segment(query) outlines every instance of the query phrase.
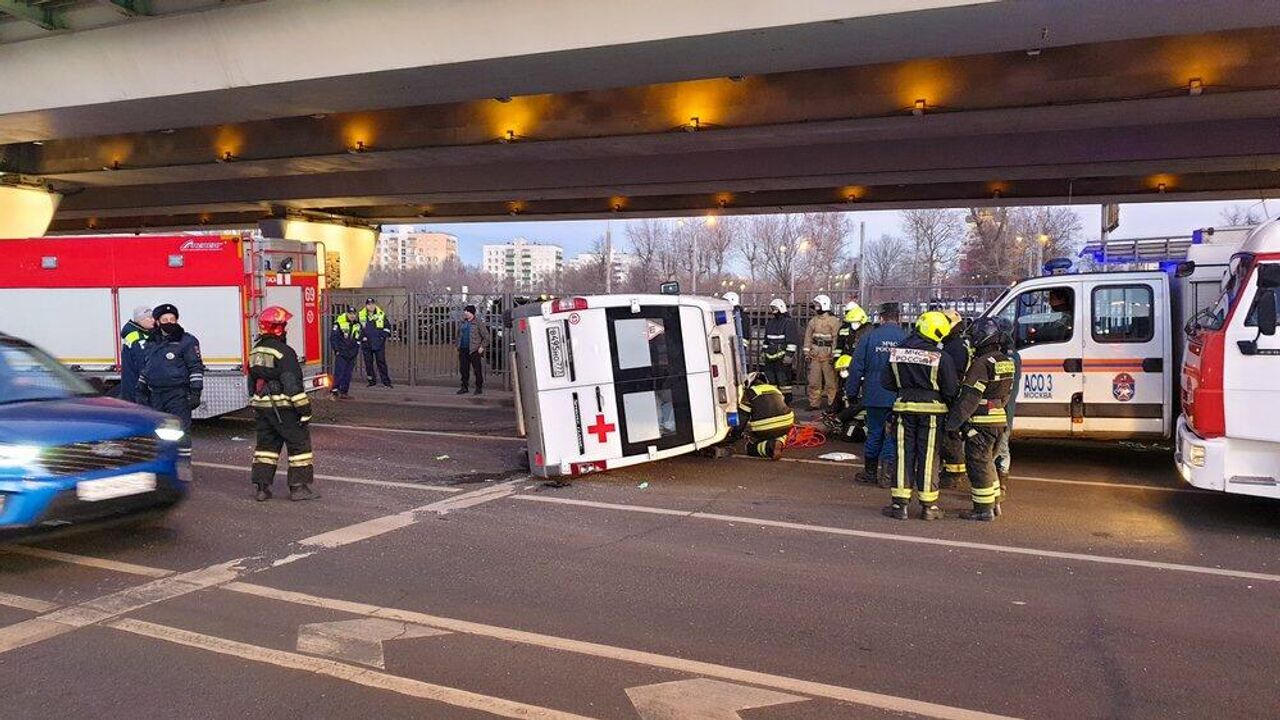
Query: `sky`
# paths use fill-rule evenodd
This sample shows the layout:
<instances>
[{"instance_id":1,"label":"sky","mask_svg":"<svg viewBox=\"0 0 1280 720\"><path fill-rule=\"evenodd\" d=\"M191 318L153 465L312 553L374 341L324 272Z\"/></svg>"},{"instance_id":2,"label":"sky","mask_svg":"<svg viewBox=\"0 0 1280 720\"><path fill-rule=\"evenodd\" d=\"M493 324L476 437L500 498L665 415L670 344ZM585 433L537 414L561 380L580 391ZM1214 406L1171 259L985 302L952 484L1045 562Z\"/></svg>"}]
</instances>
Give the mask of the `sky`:
<instances>
[{"instance_id":1,"label":"sky","mask_svg":"<svg viewBox=\"0 0 1280 720\"><path fill-rule=\"evenodd\" d=\"M562 246L566 260L589 250L593 241L611 228L617 249L624 249L628 220L533 221L517 221L486 223L447 223L415 225L417 229L450 233L458 237L461 258L466 264L479 265L482 257L481 245L506 243L515 238ZM1256 207L1258 215L1270 217L1270 213L1280 214L1280 201L1273 201L1264 206L1257 201L1215 202L1169 202L1121 205L1119 228L1112 234L1112 238L1130 238L1187 235L1198 228L1222 225L1221 211L1228 206ZM865 222L867 239L900 232L898 211L848 212L853 223ZM1100 206L1084 204L1076 209L1083 223L1086 239L1096 239L1100 222Z\"/></svg>"}]
</instances>

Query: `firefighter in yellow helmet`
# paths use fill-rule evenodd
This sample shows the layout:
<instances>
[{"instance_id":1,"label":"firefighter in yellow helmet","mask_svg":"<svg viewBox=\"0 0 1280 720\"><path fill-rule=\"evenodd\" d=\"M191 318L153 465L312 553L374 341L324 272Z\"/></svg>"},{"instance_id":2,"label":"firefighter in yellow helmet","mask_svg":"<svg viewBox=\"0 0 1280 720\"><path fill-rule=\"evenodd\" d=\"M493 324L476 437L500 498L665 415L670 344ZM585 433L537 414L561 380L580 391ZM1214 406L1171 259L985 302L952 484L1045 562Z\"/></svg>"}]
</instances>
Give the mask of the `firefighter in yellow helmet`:
<instances>
[{"instance_id":1,"label":"firefighter in yellow helmet","mask_svg":"<svg viewBox=\"0 0 1280 720\"><path fill-rule=\"evenodd\" d=\"M920 501L920 519L936 520L943 515L937 505L939 494L939 461L940 439L948 410L947 400L955 396L958 389L958 380L952 358L942 351L941 342L951 330L952 324L942 312L928 311L920 316L911 335L890 351L888 371L881 377L884 389L897 393L893 409L897 417L897 437L898 453L895 483L891 491L891 504L882 509L883 515L906 521L913 492Z\"/></svg>"},{"instance_id":2,"label":"firefighter in yellow helmet","mask_svg":"<svg viewBox=\"0 0 1280 720\"><path fill-rule=\"evenodd\" d=\"M835 360L852 355L858 341L869 326L870 318L862 307L855 301L849 301L844 307L841 327L837 334L837 338L833 354Z\"/></svg>"},{"instance_id":3,"label":"firefighter in yellow helmet","mask_svg":"<svg viewBox=\"0 0 1280 720\"><path fill-rule=\"evenodd\" d=\"M740 427L745 427L745 433L748 455L780 460L789 433L794 423L794 415L784 396L777 387L767 382L761 373L755 372L748 375L739 400L739 417Z\"/></svg>"},{"instance_id":4,"label":"firefighter in yellow helmet","mask_svg":"<svg viewBox=\"0 0 1280 720\"><path fill-rule=\"evenodd\" d=\"M827 295L821 294L815 297L812 304L816 312L815 316L808 322L804 337L804 354L809 362L808 379L808 398L811 409L816 409L833 404L840 390L832 360L837 336L840 329L840 321L832 312L832 301Z\"/></svg>"}]
</instances>

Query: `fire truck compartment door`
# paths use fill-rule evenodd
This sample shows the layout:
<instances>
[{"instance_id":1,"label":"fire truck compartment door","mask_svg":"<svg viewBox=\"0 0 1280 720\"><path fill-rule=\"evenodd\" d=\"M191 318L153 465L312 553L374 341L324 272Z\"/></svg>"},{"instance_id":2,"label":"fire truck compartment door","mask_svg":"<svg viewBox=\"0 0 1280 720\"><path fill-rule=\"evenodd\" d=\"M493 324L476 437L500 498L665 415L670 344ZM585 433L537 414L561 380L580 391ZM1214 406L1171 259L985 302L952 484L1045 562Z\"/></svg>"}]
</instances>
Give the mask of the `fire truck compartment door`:
<instances>
[{"instance_id":1,"label":"fire truck compartment door","mask_svg":"<svg viewBox=\"0 0 1280 720\"><path fill-rule=\"evenodd\" d=\"M306 358L305 339L305 313L303 303L303 288L299 286L266 286L263 307L277 305L284 308L293 315L288 328L287 339L288 343L296 352L301 360ZM251 335L255 334L256 328L250 328Z\"/></svg>"},{"instance_id":2,"label":"fire truck compartment door","mask_svg":"<svg viewBox=\"0 0 1280 720\"><path fill-rule=\"evenodd\" d=\"M168 287L122 288L118 291L122 318L131 313L134 307L144 305L150 308L165 302L175 304L180 312L179 324L199 340L205 365L211 369L241 366L244 357L245 330L241 292L239 286L214 286L210 287Z\"/></svg>"},{"instance_id":3,"label":"fire truck compartment door","mask_svg":"<svg viewBox=\"0 0 1280 720\"><path fill-rule=\"evenodd\" d=\"M1172 428L1172 399L1170 350L1172 328L1169 316L1169 302L1166 275L1091 279L1084 282L1083 303L1087 318L1078 327L1084 341L1084 420L1080 431L1087 435L1112 437L1129 436L1167 436Z\"/></svg>"},{"instance_id":4,"label":"fire truck compartment door","mask_svg":"<svg viewBox=\"0 0 1280 720\"><path fill-rule=\"evenodd\" d=\"M65 365L77 365L86 370L106 370L116 364L118 347L121 341L114 311L112 292L109 288L59 289L32 289L0 289L0 302L8 310L0 315L0 331L31 342L52 355ZM120 325L127 321L132 310L121 311Z\"/></svg>"},{"instance_id":5,"label":"fire truck compartment door","mask_svg":"<svg viewBox=\"0 0 1280 720\"><path fill-rule=\"evenodd\" d=\"M1015 432L1023 436L1065 437L1080 431L1080 424L1072 419L1079 414L1084 384L1081 298L1081 281L1067 278L1048 277L1024 282L1010 294L1004 305L994 309L992 315L1003 319L1011 325L1021 362L1021 379L1016 389Z\"/></svg>"}]
</instances>

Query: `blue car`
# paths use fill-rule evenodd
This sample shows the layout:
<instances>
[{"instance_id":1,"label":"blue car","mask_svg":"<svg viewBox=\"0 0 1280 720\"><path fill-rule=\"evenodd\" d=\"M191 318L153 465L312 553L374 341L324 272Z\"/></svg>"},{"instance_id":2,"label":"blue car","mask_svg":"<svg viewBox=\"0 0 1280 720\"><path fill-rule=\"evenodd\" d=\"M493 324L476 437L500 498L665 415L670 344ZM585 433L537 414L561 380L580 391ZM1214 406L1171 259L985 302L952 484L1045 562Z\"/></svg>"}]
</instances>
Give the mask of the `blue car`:
<instances>
[{"instance_id":1,"label":"blue car","mask_svg":"<svg viewBox=\"0 0 1280 720\"><path fill-rule=\"evenodd\" d=\"M8 535L28 530L103 519L175 505L187 495L191 472L189 462L179 462L177 450L183 431L178 419L126 402L98 396L94 389L41 350L24 341L0 334L0 533Z\"/></svg>"}]
</instances>

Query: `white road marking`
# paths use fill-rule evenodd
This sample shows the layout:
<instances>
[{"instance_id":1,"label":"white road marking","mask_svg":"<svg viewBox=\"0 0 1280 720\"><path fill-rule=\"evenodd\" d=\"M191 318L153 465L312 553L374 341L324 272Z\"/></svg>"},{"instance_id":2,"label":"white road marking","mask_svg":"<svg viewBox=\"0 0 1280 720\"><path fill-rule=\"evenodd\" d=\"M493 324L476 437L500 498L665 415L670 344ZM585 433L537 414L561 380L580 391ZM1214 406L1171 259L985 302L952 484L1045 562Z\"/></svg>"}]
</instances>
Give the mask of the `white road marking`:
<instances>
[{"instance_id":1,"label":"white road marking","mask_svg":"<svg viewBox=\"0 0 1280 720\"><path fill-rule=\"evenodd\" d=\"M469 492L395 514L377 518L299 540L298 545L335 548L372 538L419 522L425 514L444 514L452 510L470 507L509 496L515 492L516 485L527 480L521 479L491 485Z\"/></svg>"},{"instance_id":2,"label":"white road marking","mask_svg":"<svg viewBox=\"0 0 1280 720\"><path fill-rule=\"evenodd\" d=\"M807 698L754 687L701 678L627 688L626 693L639 714L645 720L742 720L738 711L806 701Z\"/></svg>"},{"instance_id":3,"label":"white road marking","mask_svg":"<svg viewBox=\"0 0 1280 720\"><path fill-rule=\"evenodd\" d=\"M1280 582L1280 575L1184 564L993 544L870 531L757 518L644 506L631 505L535 495L515 495L514 499L546 503L648 514L684 517L688 518L785 529L896 542L929 545L1096 563L1126 566L1273 582Z\"/></svg>"},{"instance_id":4,"label":"white road marking","mask_svg":"<svg viewBox=\"0 0 1280 720\"><path fill-rule=\"evenodd\" d=\"M405 696L429 700L457 707L475 710L502 717L530 720L592 720L579 715L392 675L331 660L263 647L138 620L120 619L107 623L107 627L134 634L255 662L322 675L368 687L394 692Z\"/></svg>"},{"instance_id":5,"label":"white road marking","mask_svg":"<svg viewBox=\"0 0 1280 720\"><path fill-rule=\"evenodd\" d=\"M3 592L0 592L0 606L4 606L24 610L40 613L45 613L57 609L59 605L43 600L21 596Z\"/></svg>"},{"instance_id":6,"label":"white road marking","mask_svg":"<svg viewBox=\"0 0 1280 720\"><path fill-rule=\"evenodd\" d=\"M311 427L318 427L349 430L381 432L387 433L442 437L454 437L466 439L492 440L497 441L526 443L526 438L501 436L478 433L470 433L447 431L435 431L394 428L371 426L328 423L311 423Z\"/></svg>"},{"instance_id":7,"label":"white road marking","mask_svg":"<svg viewBox=\"0 0 1280 720\"><path fill-rule=\"evenodd\" d=\"M391 481L321 474L316 474L315 478L319 480L385 487L404 488L454 494L462 492L461 488L407 482ZM249 471L248 466L206 462L192 462L192 466L241 471L247 476Z\"/></svg>"},{"instance_id":8,"label":"white road marking","mask_svg":"<svg viewBox=\"0 0 1280 720\"><path fill-rule=\"evenodd\" d=\"M233 582L219 587L225 590L307 606L419 624L459 633L641 665L732 682L771 688L778 691L813 697L820 697L898 712L946 720L1010 720L1003 716L877 693L636 650L518 630L410 611L321 597L242 582Z\"/></svg>"},{"instance_id":9,"label":"white road marking","mask_svg":"<svg viewBox=\"0 0 1280 720\"><path fill-rule=\"evenodd\" d=\"M300 627L295 648L300 652L385 669L384 643L388 641L430 637L451 634L443 630L415 624L376 618L365 618L353 620L305 624Z\"/></svg>"},{"instance_id":10,"label":"white road marking","mask_svg":"<svg viewBox=\"0 0 1280 720\"><path fill-rule=\"evenodd\" d=\"M21 555L107 570L127 574L158 578L173 575L172 571L148 567L125 562L73 554L41 548L23 545L7 545L0 547L0 551L11 554Z\"/></svg>"}]
</instances>

